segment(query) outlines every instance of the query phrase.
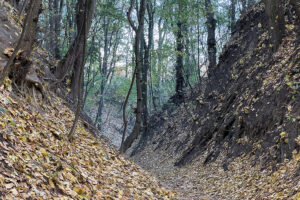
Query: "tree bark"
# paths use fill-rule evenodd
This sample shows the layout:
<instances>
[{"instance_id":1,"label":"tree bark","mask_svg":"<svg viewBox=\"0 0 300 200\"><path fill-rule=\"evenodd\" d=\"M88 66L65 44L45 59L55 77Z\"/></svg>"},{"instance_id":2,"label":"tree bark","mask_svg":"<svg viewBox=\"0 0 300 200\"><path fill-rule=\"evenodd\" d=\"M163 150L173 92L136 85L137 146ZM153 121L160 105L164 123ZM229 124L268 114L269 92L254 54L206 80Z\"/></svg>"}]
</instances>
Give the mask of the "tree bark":
<instances>
[{"instance_id":1,"label":"tree bark","mask_svg":"<svg viewBox=\"0 0 300 200\"><path fill-rule=\"evenodd\" d=\"M141 127L142 117L142 94L141 79L142 59L141 61L142 55L140 51L140 45L142 33L144 27L145 5L145 0L141 0L140 2L140 6L138 14L138 27L135 26L134 23L131 18L131 13L134 5L134 0L131 0L131 4L128 13L127 12L128 19L132 28L133 28L136 34L135 35L135 46L134 44L135 60L136 65L135 74L136 81L137 97L136 119L135 124L132 133L128 136L124 142L122 142L120 150L121 152L125 152L128 148L130 148L135 139L139 136ZM123 133L123 138L126 133L126 129ZM125 121L123 122L126 122L126 118Z\"/></svg>"},{"instance_id":2,"label":"tree bark","mask_svg":"<svg viewBox=\"0 0 300 200\"><path fill-rule=\"evenodd\" d=\"M109 47L110 41L108 41L113 38L111 36L109 40L109 38L108 34L109 24L110 23L108 19L108 21L105 20L107 20L104 16L104 53L103 62L101 70L101 76L100 95L100 99L98 103L99 104L98 107L97 115L95 121L95 122L98 126L99 129L101 129L102 118L104 103L105 87L106 89L107 77L108 60L110 45Z\"/></svg>"},{"instance_id":3,"label":"tree bark","mask_svg":"<svg viewBox=\"0 0 300 200\"><path fill-rule=\"evenodd\" d=\"M42 1L40 0L31 0L27 6L26 11L27 15L26 15L23 27L22 33L12 55L4 68L2 73L0 77L0 86L3 82L3 81L8 74L12 71L14 71L13 66L16 56L19 52L19 50L22 50L22 59L27 60L29 60L30 57L33 49L33 46L36 41L38 24L39 14L41 13L42 7ZM22 74L18 74L19 77L14 77L17 79L25 79L26 74L29 70L29 66L23 66L24 70Z\"/></svg>"},{"instance_id":4,"label":"tree bark","mask_svg":"<svg viewBox=\"0 0 300 200\"><path fill-rule=\"evenodd\" d=\"M83 34L84 32L88 33L90 28L93 15L94 11L96 7L96 0L78 0L76 8L76 15L77 33L76 37L65 56L60 62L57 67L55 73L56 78L60 81L64 80L64 79L71 69L72 70L71 85L71 99L76 101L79 87L78 86L78 82L83 78L80 74L80 70L83 57L83 45L86 39ZM85 29L84 31L84 12L85 4L87 4L87 9L89 10L86 17L87 19Z\"/></svg>"},{"instance_id":5,"label":"tree bark","mask_svg":"<svg viewBox=\"0 0 300 200\"><path fill-rule=\"evenodd\" d=\"M142 81L141 85L142 89L142 107L143 107L142 111L143 133L147 134L145 133L147 132L148 110L148 102L147 98L148 94L148 71L150 67L150 61L151 57L150 56L153 40L154 21L153 17L154 15L153 6L150 0L147 4L148 20L149 18L148 27L148 36L147 41L148 39L148 44L146 44L144 36L144 34L142 34L142 40L144 51L144 60L142 70Z\"/></svg>"},{"instance_id":6,"label":"tree bark","mask_svg":"<svg viewBox=\"0 0 300 200\"><path fill-rule=\"evenodd\" d=\"M247 9L247 5L246 0L241 0L242 8L242 12L246 12L244 11Z\"/></svg>"},{"instance_id":7,"label":"tree bark","mask_svg":"<svg viewBox=\"0 0 300 200\"><path fill-rule=\"evenodd\" d=\"M207 33L208 33L207 40L208 59L209 63L208 68L208 77L212 77L213 75L213 70L216 65L216 42L215 35L216 25L216 21L214 18L214 13L213 8L211 2L211 0L205 0L205 4L207 23L206 21Z\"/></svg>"},{"instance_id":8,"label":"tree bark","mask_svg":"<svg viewBox=\"0 0 300 200\"><path fill-rule=\"evenodd\" d=\"M230 12L229 10L230 16L230 30L232 34L235 26L236 17L235 19L236 11L236 0L231 0L230 5Z\"/></svg>"},{"instance_id":9,"label":"tree bark","mask_svg":"<svg viewBox=\"0 0 300 200\"><path fill-rule=\"evenodd\" d=\"M184 47L183 43L184 41L183 34L183 23L181 18L182 18L181 14L182 6L181 2L179 2L178 7L178 18L179 18L177 22L176 42L176 68L175 66L176 74L176 84L175 88L176 94L176 99L175 103L178 104L180 104L183 100L184 97L183 90L184 85L183 68L184 67L183 62Z\"/></svg>"},{"instance_id":10,"label":"tree bark","mask_svg":"<svg viewBox=\"0 0 300 200\"><path fill-rule=\"evenodd\" d=\"M89 26L90 20L90 18L88 18L89 14L88 14L91 10L91 2L87 2L90 0L86 0L85 4L79 8L84 8L84 9L80 11L82 16L82 23L81 23L83 30L82 36L83 36L82 56L80 66L78 67L79 69L79 78L77 84L78 89L77 92L78 92L77 97L77 105L74 122L72 127L68 135L68 139L72 142L73 138L77 125L80 116L82 105L82 97L81 93L83 77L84 67L85 63L86 45L88 30L87 26Z\"/></svg>"}]
</instances>

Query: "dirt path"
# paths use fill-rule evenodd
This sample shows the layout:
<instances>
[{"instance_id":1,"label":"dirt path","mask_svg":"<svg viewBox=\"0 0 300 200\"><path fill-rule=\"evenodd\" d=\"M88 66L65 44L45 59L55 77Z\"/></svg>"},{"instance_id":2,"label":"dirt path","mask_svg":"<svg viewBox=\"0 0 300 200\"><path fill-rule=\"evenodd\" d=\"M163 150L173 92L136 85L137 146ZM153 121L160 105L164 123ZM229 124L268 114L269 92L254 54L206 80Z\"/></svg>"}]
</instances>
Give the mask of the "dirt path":
<instances>
[{"instance_id":1,"label":"dirt path","mask_svg":"<svg viewBox=\"0 0 300 200\"><path fill-rule=\"evenodd\" d=\"M262 199L300 199L300 177L299 173L300 159L300 153L294 154L293 160L287 160L281 164L277 164L277 168L274 172L272 167L265 168L256 158L254 154L249 154L230 160L227 167L227 171L224 170L223 152L215 162L203 165L205 158L205 153L192 164L179 168L174 166L174 157L167 155L162 155L157 152L152 151L148 149L147 152L133 157L134 161L145 169L149 171L160 180L160 181L167 189L178 191L178 199L183 200L219 200Z\"/></svg>"}]
</instances>

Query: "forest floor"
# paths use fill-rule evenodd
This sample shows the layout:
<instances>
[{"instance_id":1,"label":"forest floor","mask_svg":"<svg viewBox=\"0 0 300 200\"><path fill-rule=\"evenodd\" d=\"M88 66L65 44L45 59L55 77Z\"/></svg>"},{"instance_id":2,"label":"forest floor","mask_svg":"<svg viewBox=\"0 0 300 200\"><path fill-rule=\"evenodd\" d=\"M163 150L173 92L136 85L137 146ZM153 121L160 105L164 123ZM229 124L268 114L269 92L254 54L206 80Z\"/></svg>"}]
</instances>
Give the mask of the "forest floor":
<instances>
[{"instance_id":1,"label":"forest floor","mask_svg":"<svg viewBox=\"0 0 300 200\"><path fill-rule=\"evenodd\" d=\"M90 134L82 121L78 125L74 141L69 142L67 136L74 119L74 114L64 105L62 100L52 95L51 104L45 104L41 101L30 97L24 98L9 91L12 88L8 80L5 84L6 89L0 87L0 193L0 199L76 199L152 199L177 199L174 192L169 191L162 187L156 179L140 167L120 156L110 143L105 142L101 139L97 139Z\"/></svg>"},{"instance_id":2,"label":"forest floor","mask_svg":"<svg viewBox=\"0 0 300 200\"><path fill-rule=\"evenodd\" d=\"M155 158L156 153L149 149L143 155L143 157L135 157L134 160L145 169L156 175L158 179L162 181L167 188L171 188L178 191L179 199L184 200L217 200L221 199L225 200L256 199L281 199L300 200L300 153L295 152L292 160L287 160L283 163L277 165L275 170L273 167L263 168L262 164L258 162L254 155L248 154L231 160L225 171L224 166L222 161L225 157L223 152L215 162L204 165L203 163L207 155L204 154L191 164L183 167L174 167L174 159L165 154L165 159L160 159L160 164L149 158Z\"/></svg>"}]
</instances>

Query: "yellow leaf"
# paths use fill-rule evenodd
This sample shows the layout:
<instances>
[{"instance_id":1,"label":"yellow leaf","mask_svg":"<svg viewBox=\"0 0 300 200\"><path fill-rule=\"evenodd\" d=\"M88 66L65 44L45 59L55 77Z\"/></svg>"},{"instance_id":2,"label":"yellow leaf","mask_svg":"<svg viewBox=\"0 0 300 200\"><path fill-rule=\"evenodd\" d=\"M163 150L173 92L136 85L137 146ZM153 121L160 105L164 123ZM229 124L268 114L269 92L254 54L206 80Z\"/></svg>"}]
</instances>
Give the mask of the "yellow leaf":
<instances>
[{"instance_id":1,"label":"yellow leaf","mask_svg":"<svg viewBox=\"0 0 300 200\"><path fill-rule=\"evenodd\" d=\"M40 150L41 154L45 157L48 156L48 152L43 148L40 148Z\"/></svg>"},{"instance_id":2,"label":"yellow leaf","mask_svg":"<svg viewBox=\"0 0 300 200\"><path fill-rule=\"evenodd\" d=\"M289 139L288 141L288 138L285 138L284 142L287 143L288 143Z\"/></svg>"},{"instance_id":3,"label":"yellow leaf","mask_svg":"<svg viewBox=\"0 0 300 200\"><path fill-rule=\"evenodd\" d=\"M21 141L26 142L27 141L27 137L25 136L18 136L18 139Z\"/></svg>"},{"instance_id":4,"label":"yellow leaf","mask_svg":"<svg viewBox=\"0 0 300 200\"><path fill-rule=\"evenodd\" d=\"M0 176L0 181L1 185L4 183L5 179L1 174Z\"/></svg>"},{"instance_id":5,"label":"yellow leaf","mask_svg":"<svg viewBox=\"0 0 300 200\"><path fill-rule=\"evenodd\" d=\"M7 77L6 76L3 82L4 86L10 91L12 90L12 86L11 85L12 81Z\"/></svg>"},{"instance_id":6,"label":"yellow leaf","mask_svg":"<svg viewBox=\"0 0 300 200\"><path fill-rule=\"evenodd\" d=\"M0 129L4 129L5 127L5 123L1 122L0 123Z\"/></svg>"},{"instance_id":7,"label":"yellow leaf","mask_svg":"<svg viewBox=\"0 0 300 200\"><path fill-rule=\"evenodd\" d=\"M77 182L75 181L77 180L75 176L74 176L70 173L66 173L66 177L73 182Z\"/></svg>"},{"instance_id":8,"label":"yellow leaf","mask_svg":"<svg viewBox=\"0 0 300 200\"><path fill-rule=\"evenodd\" d=\"M50 184L51 188L55 188L55 187L54 183L52 179L49 179L49 186Z\"/></svg>"},{"instance_id":9,"label":"yellow leaf","mask_svg":"<svg viewBox=\"0 0 300 200\"><path fill-rule=\"evenodd\" d=\"M280 133L280 135L282 139L286 137L286 132L284 131Z\"/></svg>"},{"instance_id":10,"label":"yellow leaf","mask_svg":"<svg viewBox=\"0 0 300 200\"><path fill-rule=\"evenodd\" d=\"M260 22L258 25L258 28L261 28L262 26L262 24Z\"/></svg>"},{"instance_id":11,"label":"yellow leaf","mask_svg":"<svg viewBox=\"0 0 300 200\"><path fill-rule=\"evenodd\" d=\"M295 199L296 200L300 200L300 192L298 192L295 196L294 200Z\"/></svg>"},{"instance_id":12,"label":"yellow leaf","mask_svg":"<svg viewBox=\"0 0 300 200\"><path fill-rule=\"evenodd\" d=\"M76 186L73 188L73 192L74 191L79 195L84 193L84 189L82 187Z\"/></svg>"}]
</instances>

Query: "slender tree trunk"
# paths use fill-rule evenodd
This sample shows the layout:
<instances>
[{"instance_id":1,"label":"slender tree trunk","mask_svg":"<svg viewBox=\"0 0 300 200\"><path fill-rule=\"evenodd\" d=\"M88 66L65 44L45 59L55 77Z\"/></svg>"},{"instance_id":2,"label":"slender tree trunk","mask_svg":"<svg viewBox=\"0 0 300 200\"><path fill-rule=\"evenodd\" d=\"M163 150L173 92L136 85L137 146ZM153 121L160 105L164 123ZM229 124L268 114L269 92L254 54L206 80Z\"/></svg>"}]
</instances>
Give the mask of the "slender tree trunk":
<instances>
[{"instance_id":1,"label":"slender tree trunk","mask_svg":"<svg viewBox=\"0 0 300 200\"><path fill-rule=\"evenodd\" d=\"M141 130L142 116L142 94L141 79L142 59L141 61L142 55L140 51L140 45L142 33L144 27L145 5L145 0L141 0L140 3L140 7L138 17L138 27L135 26L131 18L131 12L133 8L134 0L131 0L131 5L127 14L128 15L128 19L132 28L133 28L136 34L135 37L135 43L134 47L135 53L135 59L136 65L135 74L136 80L137 98L136 119L134 127L132 132L121 145L121 152L125 152L128 148L130 148L135 139L139 136ZM126 130L124 130L123 134L123 138L126 131Z\"/></svg>"},{"instance_id":2,"label":"slender tree trunk","mask_svg":"<svg viewBox=\"0 0 300 200\"><path fill-rule=\"evenodd\" d=\"M200 11L198 8L197 17L197 63L198 77L199 83L201 80L201 72L200 57L200 17L199 15ZM199 4L199 1L198 2Z\"/></svg>"},{"instance_id":3,"label":"slender tree trunk","mask_svg":"<svg viewBox=\"0 0 300 200\"><path fill-rule=\"evenodd\" d=\"M70 70L72 70L71 87L71 96L72 100L76 100L79 88L78 81L79 83L84 76L80 76L80 70L83 57L83 45L85 41L85 37L83 36L83 32L88 32L90 28L93 15L94 11L96 7L96 0L78 0L76 8L76 17L77 31L77 35L64 58L60 62L55 72L55 74L58 80L61 81L66 77ZM84 28L83 24L84 20L84 9L86 3L89 11L87 14L87 25L85 26L86 30L83 30Z\"/></svg>"},{"instance_id":4,"label":"slender tree trunk","mask_svg":"<svg viewBox=\"0 0 300 200\"><path fill-rule=\"evenodd\" d=\"M142 132L146 134L147 130L148 112L148 97L147 99L148 93L148 71L150 67L150 59L151 59L150 55L152 46L153 36L154 23L153 18L154 13L153 11L153 7L151 2L148 2L147 4L148 20L149 18L148 29L148 44L146 45L144 34L142 34L142 47L144 50L144 61L142 69L142 81L141 85L142 89L142 116L143 128Z\"/></svg>"},{"instance_id":5,"label":"slender tree trunk","mask_svg":"<svg viewBox=\"0 0 300 200\"><path fill-rule=\"evenodd\" d=\"M214 13L213 8L211 2L211 0L205 0L205 5L207 22L206 23L208 35L207 37L207 41L208 59L209 63L208 68L208 77L212 77L213 75L213 70L216 65L216 42L215 35L216 25L216 21L214 18Z\"/></svg>"},{"instance_id":6,"label":"slender tree trunk","mask_svg":"<svg viewBox=\"0 0 300 200\"><path fill-rule=\"evenodd\" d=\"M82 87L83 75L85 62L86 46L87 37L88 31L88 27L90 22L90 18L88 18L89 12L91 12L91 9L94 9L90 6L96 6L91 2L87 2L90 0L86 0L85 4L81 7L78 7L82 9L81 12L80 10L82 19L81 25L83 30L82 37L83 35L83 39L82 54L83 54L79 68L79 76L80 76L77 83L78 90L76 91L78 92L77 97L77 105L74 122L72 127L68 135L69 140L72 141L77 125L80 116L82 105L82 93L81 91Z\"/></svg>"},{"instance_id":7,"label":"slender tree trunk","mask_svg":"<svg viewBox=\"0 0 300 200\"><path fill-rule=\"evenodd\" d=\"M49 24L49 32L53 34L49 34L49 43L48 47L51 54L54 55L54 48L55 38L55 34L52 33L55 33L55 22L54 5L54 1L56 0L49 0L48 3L49 14L48 18Z\"/></svg>"},{"instance_id":8,"label":"slender tree trunk","mask_svg":"<svg viewBox=\"0 0 300 200\"><path fill-rule=\"evenodd\" d=\"M65 1L61 0L55 0L54 3L54 22L54 31L55 35L54 46L54 56L56 59L60 59L61 58L60 49L60 32L62 12L63 2Z\"/></svg>"},{"instance_id":9,"label":"slender tree trunk","mask_svg":"<svg viewBox=\"0 0 300 200\"><path fill-rule=\"evenodd\" d=\"M241 0L242 6L242 12L243 12L247 9L247 5L246 0Z\"/></svg>"},{"instance_id":10,"label":"slender tree trunk","mask_svg":"<svg viewBox=\"0 0 300 200\"><path fill-rule=\"evenodd\" d=\"M236 11L236 0L231 0L230 5L230 11L229 9L230 17L230 30L232 34L235 26L236 17L235 19Z\"/></svg>"},{"instance_id":11,"label":"slender tree trunk","mask_svg":"<svg viewBox=\"0 0 300 200\"><path fill-rule=\"evenodd\" d=\"M101 79L100 94L100 98L98 108L98 110L95 123L97 124L99 129L101 130L102 119L104 103L105 91L107 82L108 64L108 59L110 52L110 44L112 39L112 35L109 39L108 31L110 22L110 20L106 21L106 18L104 18L104 53L103 62L101 70Z\"/></svg>"},{"instance_id":12,"label":"slender tree trunk","mask_svg":"<svg viewBox=\"0 0 300 200\"><path fill-rule=\"evenodd\" d=\"M176 103L179 104L183 101L184 96L183 91L184 84L183 69L183 56L184 52L183 37L182 30L183 32L183 25L181 17L179 17L179 21L177 23L176 43L176 68L175 66L176 74L176 89L175 87L176 95ZM180 2L178 12L180 12L182 8L182 6Z\"/></svg>"}]
</instances>

